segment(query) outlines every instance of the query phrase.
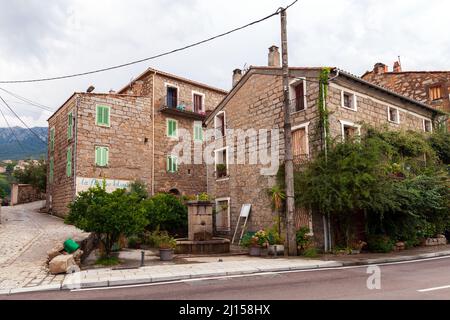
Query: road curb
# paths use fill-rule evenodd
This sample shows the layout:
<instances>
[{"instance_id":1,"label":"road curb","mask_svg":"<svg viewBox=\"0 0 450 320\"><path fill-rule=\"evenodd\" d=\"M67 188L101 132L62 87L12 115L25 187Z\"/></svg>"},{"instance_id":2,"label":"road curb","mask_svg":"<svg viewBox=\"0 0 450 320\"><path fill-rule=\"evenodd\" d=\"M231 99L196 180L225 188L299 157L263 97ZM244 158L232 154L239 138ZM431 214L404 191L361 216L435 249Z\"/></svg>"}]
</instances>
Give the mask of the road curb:
<instances>
[{"instance_id":1,"label":"road curb","mask_svg":"<svg viewBox=\"0 0 450 320\"><path fill-rule=\"evenodd\" d=\"M357 261L334 261L317 265L297 266L267 267L255 268L253 270L245 269L241 271L217 271L191 274L165 275L157 276L147 275L137 276L130 278L125 277L122 279L117 278L109 279L100 279L97 281L88 281L77 284L73 283L68 279L59 285L47 285L14 289L0 290L0 296L22 293L53 291L80 289L112 288L127 285L139 285L178 282L184 280L204 279L221 277L270 273L295 271L310 270L323 270L342 267L373 265L379 265L397 262L418 261L425 259L450 256L450 251L441 251L443 252L428 253L412 256L406 256L386 258L368 259Z\"/></svg>"}]
</instances>

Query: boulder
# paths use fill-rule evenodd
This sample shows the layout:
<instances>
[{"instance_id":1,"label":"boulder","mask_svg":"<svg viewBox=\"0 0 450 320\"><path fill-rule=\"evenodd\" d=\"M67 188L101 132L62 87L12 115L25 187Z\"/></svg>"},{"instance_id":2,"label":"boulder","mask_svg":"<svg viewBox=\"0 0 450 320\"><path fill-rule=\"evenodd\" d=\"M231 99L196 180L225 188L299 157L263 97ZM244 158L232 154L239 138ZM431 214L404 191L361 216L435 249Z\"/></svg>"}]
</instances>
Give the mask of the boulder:
<instances>
[{"instance_id":1,"label":"boulder","mask_svg":"<svg viewBox=\"0 0 450 320\"><path fill-rule=\"evenodd\" d=\"M397 242L395 245L395 249L398 251L400 251L405 250L406 246L405 242Z\"/></svg>"},{"instance_id":2,"label":"boulder","mask_svg":"<svg viewBox=\"0 0 450 320\"><path fill-rule=\"evenodd\" d=\"M80 266L81 264L81 259L84 252L80 249L79 249L72 254L72 255L77 265Z\"/></svg>"},{"instance_id":3,"label":"boulder","mask_svg":"<svg viewBox=\"0 0 450 320\"><path fill-rule=\"evenodd\" d=\"M57 245L49 251L47 253L48 257L47 262L48 263L56 257L56 256L61 255L64 249L64 246L61 244L59 244Z\"/></svg>"},{"instance_id":4,"label":"boulder","mask_svg":"<svg viewBox=\"0 0 450 320\"><path fill-rule=\"evenodd\" d=\"M76 265L76 263L73 257L73 255L59 255L52 259L49 264L49 269L50 273L55 275L58 274L66 273L71 267Z\"/></svg>"}]
</instances>

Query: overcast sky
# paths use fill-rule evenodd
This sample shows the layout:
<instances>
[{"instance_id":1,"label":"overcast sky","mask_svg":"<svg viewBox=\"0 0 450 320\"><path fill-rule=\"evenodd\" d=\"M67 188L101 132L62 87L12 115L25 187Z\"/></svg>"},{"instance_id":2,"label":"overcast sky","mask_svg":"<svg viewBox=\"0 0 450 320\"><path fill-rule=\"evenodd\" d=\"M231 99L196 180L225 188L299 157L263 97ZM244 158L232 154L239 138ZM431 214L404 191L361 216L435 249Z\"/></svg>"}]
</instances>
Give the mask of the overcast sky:
<instances>
[{"instance_id":1,"label":"overcast sky","mask_svg":"<svg viewBox=\"0 0 450 320\"><path fill-rule=\"evenodd\" d=\"M0 80L12 80L56 76L92 70L143 58L192 43L263 17L288 4L291 0L95 0L0 0ZM390 68L400 54L404 70L449 70L450 43L448 39L450 0L302 0L288 11L289 63L293 66L337 66L358 75L372 68L375 62L385 62ZM119 89L149 66L225 89L230 89L232 70L238 67L267 64L267 51L269 46L280 43L279 16L245 30L207 44L162 58L114 71L73 79L30 84L8 84L1 87L30 99L56 109L75 91L85 91L91 84L100 92ZM3 96L29 126L45 126L51 113L19 103L17 99L0 92ZM9 123L20 126L19 121L7 112ZM0 117L0 128L7 125Z\"/></svg>"}]
</instances>

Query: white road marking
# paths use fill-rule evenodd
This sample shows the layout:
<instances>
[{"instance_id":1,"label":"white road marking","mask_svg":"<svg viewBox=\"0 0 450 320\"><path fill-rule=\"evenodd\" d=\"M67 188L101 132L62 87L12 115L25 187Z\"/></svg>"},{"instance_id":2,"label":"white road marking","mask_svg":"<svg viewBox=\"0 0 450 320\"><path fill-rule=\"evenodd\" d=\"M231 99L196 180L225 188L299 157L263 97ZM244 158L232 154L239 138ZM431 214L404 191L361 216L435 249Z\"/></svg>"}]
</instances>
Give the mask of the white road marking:
<instances>
[{"instance_id":1,"label":"white road marking","mask_svg":"<svg viewBox=\"0 0 450 320\"><path fill-rule=\"evenodd\" d=\"M441 257L436 257L416 260L396 262L385 263L365 265L357 266L335 267L315 269L293 270L287 271L265 272L249 274L212 277L199 278L178 280L172 281L154 283L142 284L130 285L107 287L94 288L76 289L69 290L72 292L95 291L100 290L107 290L122 289L144 287L175 284L198 281L216 280L225 279L248 277L252 277L271 274L301 273L304 272L313 272L337 270L344 270L351 269L366 268L370 266L385 266L403 264L416 263L437 260L446 259L450 259L450 256L443 256Z\"/></svg>"},{"instance_id":2,"label":"white road marking","mask_svg":"<svg viewBox=\"0 0 450 320\"><path fill-rule=\"evenodd\" d=\"M450 285L446 285L448 286L444 286L438 287L430 288L418 290L417 291L422 293L425 292L435 291L439 290L450 289Z\"/></svg>"}]
</instances>

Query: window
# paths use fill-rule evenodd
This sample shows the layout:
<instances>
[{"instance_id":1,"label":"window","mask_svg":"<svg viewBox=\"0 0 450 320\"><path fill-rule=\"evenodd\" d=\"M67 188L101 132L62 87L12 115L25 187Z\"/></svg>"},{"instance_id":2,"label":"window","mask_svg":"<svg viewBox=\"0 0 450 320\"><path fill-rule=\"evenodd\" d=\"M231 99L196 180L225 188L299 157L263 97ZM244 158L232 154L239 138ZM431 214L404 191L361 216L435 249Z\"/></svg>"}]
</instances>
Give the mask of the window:
<instances>
[{"instance_id":1,"label":"window","mask_svg":"<svg viewBox=\"0 0 450 320\"><path fill-rule=\"evenodd\" d=\"M50 151L52 152L54 151L55 143L55 128L51 128L50 131Z\"/></svg>"},{"instance_id":2,"label":"window","mask_svg":"<svg viewBox=\"0 0 450 320\"><path fill-rule=\"evenodd\" d=\"M95 165L98 167L107 167L109 164L109 147L97 146L95 148Z\"/></svg>"},{"instance_id":3,"label":"window","mask_svg":"<svg viewBox=\"0 0 450 320\"><path fill-rule=\"evenodd\" d=\"M437 85L439 86L433 86L429 88L429 96L431 101L433 101L437 100L442 99L442 95L441 86Z\"/></svg>"},{"instance_id":4,"label":"window","mask_svg":"<svg viewBox=\"0 0 450 320\"><path fill-rule=\"evenodd\" d=\"M175 156L169 155L167 158L167 172L171 173L175 173L178 172L178 158Z\"/></svg>"},{"instance_id":5,"label":"window","mask_svg":"<svg viewBox=\"0 0 450 320\"><path fill-rule=\"evenodd\" d=\"M292 113L302 111L306 109L307 108L306 99L306 81L302 80L300 81L296 80L290 83L290 91L291 111Z\"/></svg>"},{"instance_id":6,"label":"window","mask_svg":"<svg viewBox=\"0 0 450 320\"><path fill-rule=\"evenodd\" d=\"M167 119L167 136L171 138L178 138L178 133L177 126L178 124L176 120L171 119Z\"/></svg>"},{"instance_id":7,"label":"window","mask_svg":"<svg viewBox=\"0 0 450 320\"><path fill-rule=\"evenodd\" d=\"M231 230L230 221L230 198L222 198L220 199L216 199L216 213L214 216L215 220L216 230L220 232L228 232Z\"/></svg>"},{"instance_id":8,"label":"window","mask_svg":"<svg viewBox=\"0 0 450 320\"><path fill-rule=\"evenodd\" d=\"M72 147L68 148L67 153L66 171L67 178L72 176Z\"/></svg>"},{"instance_id":9,"label":"window","mask_svg":"<svg viewBox=\"0 0 450 320\"><path fill-rule=\"evenodd\" d=\"M389 107L388 108L388 120L391 122L398 124L400 123L399 110L397 108Z\"/></svg>"},{"instance_id":10,"label":"window","mask_svg":"<svg viewBox=\"0 0 450 320\"><path fill-rule=\"evenodd\" d=\"M67 133L68 139L69 140L73 138L73 113L71 112L69 112L68 117L68 129Z\"/></svg>"},{"instance_id":11,"label":"window","mask_svg":"<svg viewBox=\"0 0 450 320\"><path fill-rule=\"evenodd\" d=\"M174 86L166 85L166 101L167 107L172 108L176 108L178 104L178 88Z\"/></svg>"},{"instance_id":12,"label":"window","mask_svg":"<svg viewBox=\"0 0 450 320\"><path fill-rule=\"evenodd\" d=\"M228 177L228 155L227 148L222 148L224 149L216 150L215 153L215 159L216 179L220 179Z\"/></svg>"},{"instance_id":13,"label":"window","mask_svg":"<svg viewBox=\"0 0 450 320\"><path fill-rule=\"evenodd\" d=\"M432 122L431 120L424 119L423 121L424 131L428 133L431 133L433 131L433 127Z\"/></svg>"},{"instance_id":14,"label":"window","mask_svg":"<svg viewBox=\"0 0 450 320\"><path fill-rule=\"evenodd\" d=\"M350 122L345 121L341 121L342 139L344 141L349 141L353 140L357 138L361 135L361 126L355 124Z\"/></svg>"},{"instance_id":15,"label":"window","mask_svg":"<svg viewBox=\"0 0 450 320\"><path fill-rule=\"evenodd\" d=\"M54 161L53 157L50 158L49 167L49 182L52 183L53 183L54 177Z\"/></svg>"},{"instance_id":16,"label":"window","mask_svg":"<svg viewBox=\"0 0 450 320\"><path fill-rule=\"evenodd\" d=\"M193 111L197 113L203 113L204 111L204 95L199 93L193 93Z\"/></svg>"},{"instance_id":17,"label":"window","mask_svg":"<svg viewBox=\"0 0 450 320\"><path fill-rule=\"evenodd\" d=\"M308 131L308 127L309 123L297 128L293 128L292 137L292 146L294 162L300 164L309 158L309 150Z\"/></svg>"},{"instance_id":18,"label":"window","mask_svg":"<svg viewBox=\"0 0 450 320\"><path fill-rule=\"evenodd\" d=\"M96 108L96 125L101 126L109 127L110 125L110 107L108 106L97 105Z\"/></svg>"},{"instance_id":19,"label":"window","mask_svg":"<svg viewBox=\"0 0 450 320\"><path fill-rule=\"evenodd\" d=\"M201 122L198 122L194 123L194 141L201 142L203 141L203 129L202 124Z\"/></svg>"},{"instance_id":20,"label":"window","mask_svg":"<svg viewBox=\"0 0 450 320\"><path fill-rule=\"evenodd\" d=\"M343 108L349 109L355 111L357 110L357 103L356 96L353 94L348 92L342 91L341 102Z\"/></svg>"},{"instance_id":21,"label":"window","mask_svg":"<svg viewBox=\"0 0 450 320\"><path fill-rule=\"evenodd\" d=\"M222 111L216 115L214 120L215 128L215 138L217 139L225 136L226 130L226 126L225 113Z\"/></svg>"}]
</instances>

